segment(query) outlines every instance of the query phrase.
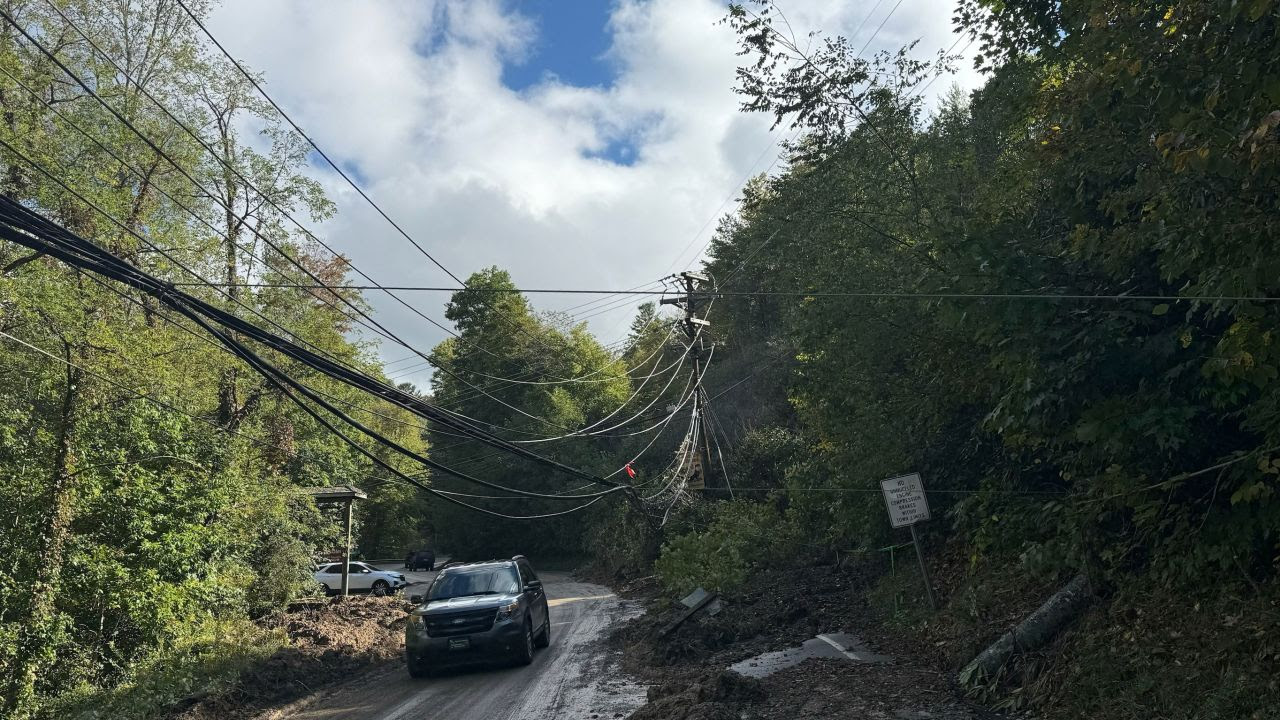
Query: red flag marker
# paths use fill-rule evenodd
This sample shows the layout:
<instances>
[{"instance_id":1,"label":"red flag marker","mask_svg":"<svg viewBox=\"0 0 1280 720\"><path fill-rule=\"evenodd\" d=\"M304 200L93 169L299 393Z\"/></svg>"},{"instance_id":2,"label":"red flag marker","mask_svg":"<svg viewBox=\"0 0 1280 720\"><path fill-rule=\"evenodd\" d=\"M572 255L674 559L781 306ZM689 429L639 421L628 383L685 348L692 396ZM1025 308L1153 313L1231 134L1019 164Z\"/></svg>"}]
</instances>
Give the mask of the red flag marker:
<instances>
[{"instance_id":1,"label":"red flag marker","mask_svg":"<svg viewBox=\"0 0 1280 720\"><path fill-rule=\"evenodd\" d=\"M630 462L625 465L625 470L630 478L636 478L636 471L632 467Z\"/></svg>"}]
</instances>

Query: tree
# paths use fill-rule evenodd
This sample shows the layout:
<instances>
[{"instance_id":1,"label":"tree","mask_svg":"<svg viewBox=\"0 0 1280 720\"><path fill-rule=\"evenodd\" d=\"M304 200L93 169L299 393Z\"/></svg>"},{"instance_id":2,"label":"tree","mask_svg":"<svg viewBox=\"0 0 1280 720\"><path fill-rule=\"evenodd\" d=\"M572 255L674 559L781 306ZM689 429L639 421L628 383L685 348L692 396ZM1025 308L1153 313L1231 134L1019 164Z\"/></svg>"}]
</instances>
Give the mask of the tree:
<instances>
[{"instance_id":1,"label":"tree","mask_svg":"<svg viewBox=\"0 0 1280 720\"><path fill-rule=\"evenodd\" d=\"M493 267L468 277L466 289L455 292L445 314L459 329L458 337L443 341L432 354L439 371L432 377L434 401L487 430L516 441L527 442L549 437L570 436L555 442L536 442L527 447L569 465L604 474L616 470L615 459L597 439L572 437L575 431L607 416L628 400L630 390L624 362L609 353L580 324L562 331L537 317L505 271ZM440 540L450 551L463 556L507 556L517 553L567 556L581 551L583 518L570 515L561 521L533 523L476 516L473 511L446 503L435 503L434 521ZM443 428L432 428L434 458L444 464L509 487L546 493L571 491L576 483L511 455L464 440ZM512 516L565 510L579 501L489 500L460 498ZM453 492L492 497L493 491L436 473L434 486Z\"/></svg>"},{"instance_id":2,"label":"tree","mask_svg":"<svg viewBox=\"0 0 1280 720\"><path fill-rule=\"evenodd\" d=\"M763 298L717 306L716 324L753 340L726 346L726 366L763 345L783 347L799 360L787 381L787 398L814 453L790 469L795 483L836 475L861 488L898 471L919 470L944 488L976 493L957 510L982 553L1021 548L1030 562L1109 575L1145 570L1168 582L1182 582L1241 563L1250 575L1267 574L1275 559L1274 531L1280 511L1269 489L1276 436L1273 304L1254 300L1275 296L1275 225L1277 121L1275 113L1276 11L1271 5L1142 7L1102 1L1071 4L967 2L956 21L983 38L981 65L992 77L969 99L951 95L933 117L924 117L910 89L930 68L895 54L860 60L842 39L822 40L808 53L774 30L768 2L730 11L749 61L740 72L745 107L811 131L791 149L789 172L749 191L739 214L721 227L710 270L765 290L843 292L855 295L779 301ZM852 497L812 508L837 535L872 543L885 526L875 499ZM1068 500L1042 508L1017 495L1027 491L1064 492ZM1081 300L1076 297L1153 296L1164 299ZM1227 462L1217 475L1187 473Z\"/></svg>"},{"instance_id":3,"label":"tree","mask_svg":"<svg viewBox=\"0 0 1280 720\"><path fill-rule=\"evenodd\" d=\"M139 672L160 672L247 652L223 636L255 637L250 621L309 591L311 555L336 543L336 528L295 491L299 485L364 484L377 474L372 464L286 399L263 385L201 331L128 289L0 242L0 441L0 555L0 667L6 716L29 717L45 706L140 680ZM198 286L193 292L255 322L281 328L342 362L378 373L376 355L354 331L351 306L365 308L358 293L283 287L252 291L233 284L259 278L269 284L298 285L304 269L326 283L343 284L348 265L284 224L283 211L316 220L332 210L316 184L301 175L302 139L284 132L225 67L200 56L190 22L170 1L106 3L18 4L5 11L103 99L104 107L7 22L0 33L0 137L15 150L1 157L0 190L151 273L179 282L225 281L233 287ZM264 350L274 362L410 448L425 449L422 429L411 414L322 377ZM368 547L394 546L424 521L425 507L417 494L373 482L369 510L360 517ZM146 95L153 96L238 172L229 171ZM268 129L260 139L240 134L257 121ZM410 472L418 469L388 453L388 460ZM279 251L255 245L259 238L269 238Z\"/></svg>"}]
</instances>

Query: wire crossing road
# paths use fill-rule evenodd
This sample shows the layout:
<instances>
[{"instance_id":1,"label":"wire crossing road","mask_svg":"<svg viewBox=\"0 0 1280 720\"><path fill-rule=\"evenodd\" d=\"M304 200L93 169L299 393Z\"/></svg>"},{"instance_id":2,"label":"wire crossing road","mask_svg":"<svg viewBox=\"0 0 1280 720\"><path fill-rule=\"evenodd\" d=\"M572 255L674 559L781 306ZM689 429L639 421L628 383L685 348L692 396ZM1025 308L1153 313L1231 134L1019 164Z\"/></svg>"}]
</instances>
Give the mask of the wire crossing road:
<instances>
[{"instance_id":1,"label":"wire crossing road","mask_svg":"<svg viewBox=\"0 0 1280 720\"><path fill-rule=\"evenodd\" d=\"M402 663L385 672L312 696L287 709L266 715L274 720L335 720L354 717L363 720L416 720L421 719L474 720L582 720L624 717L644 702L644 688L623 678L605 648L606 632L638 611L633 605L616 597L607 587L571 581L564 573L541 572L549 600L552 626L551 647L536 652L532 665L517 667L503 666L442 672L424 680L410 679ZM427 575L415 573L409 576L415 580Z\"/></svg>"}]
</instances>

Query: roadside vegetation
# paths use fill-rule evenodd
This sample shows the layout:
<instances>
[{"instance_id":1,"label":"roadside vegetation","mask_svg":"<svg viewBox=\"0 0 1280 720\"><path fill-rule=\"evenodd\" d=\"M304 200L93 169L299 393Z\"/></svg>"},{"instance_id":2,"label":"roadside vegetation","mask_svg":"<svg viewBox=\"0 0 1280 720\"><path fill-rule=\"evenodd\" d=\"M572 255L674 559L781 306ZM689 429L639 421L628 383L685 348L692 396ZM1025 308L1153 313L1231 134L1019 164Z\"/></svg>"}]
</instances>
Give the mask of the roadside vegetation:
<instances>
[{"instance_id":1,"label":"roadside vegetation","mask_svg":"<svg viewBox=\"0 0 1280 720\"><path fill-rule=\"evenodd\" d=\"M950 674L1075 574L1086 574L1097 599L1056 641L970 687L977 701L1054 717L1270 717L1280 693L1280 337L1280 7L1270 0L1154 5L1095 0L1070 3L961 1L954 20L979 53L986 86L926 108L923 94L956 59L920 60L913 49L862 59L843 38L794 39L771 2L731 5L725 22L741 36L743 109L771 114L792 131L782 173L753 180L713 238L706 270L723 296L708 310L716 351L704 382L719 423L733 498L657 492L650 501L609 496L576 513L531 521L479 515L455 502L430 501L385 473L160 304L7 243L0 246L0 715L29 719L109 707L111 717L166 717L201 697L217 698L297 643L282 627L291 604L312 591L311 556L338 543L338 525L299 492L305 486L356 484L371 494L357 509L357 540L366 557L397 557L432 542L442 555L470 559L529 554L540 561L590 558L596 573L614 580L654 579L668 599L702 586L732 600L695 649L653 650L655 662L683 661L735 641L788 640L839 621L901 638L901 653ZM131 134L5 23L0 42L0 190L142 268L176 281L211 280L190 291L373 374L383 373L355 291L296 288L305 272L340 285L352 270L283 217L320 221L336 210L303 168L308 149L220 58L207 54L165 1L62 3L11 3L8 12L156 144ZM682 451L680 430L661 425L689 388L672 322L644 304L624 341L604 346L573 317L537 312L500 267L474 273L445 309L458 334L434 348L431 399L477 424L577 469L650 488L670 486L666 461ZM281 365L393 441L484 482L552 495L575 491L544 468L440 430L399 409L283 360ZM912 471L924 477L934 518L921 528L943 608L927 608L904 532L890 531L878 480ZM526 498L439 476L379 449L384 460L462 502L519 515L558 513L576 502ZM144 95L153 94L221 155L216 161ZM72 23L110 56L129 59L131 81L108 66ZM737 687L719 688L736 703L759 700ZM22 155L48 168L63 184L32 169Z\"/></svg>"},{"instance_id":2,"label":"roadside vegetation","mask_svg":"<svg viewBox=\"0 0 1280 720\"><path fill-rule=\"evenodd\" d=\"M149 299L0 242L0 332L0 365L0 715L22 719L57 704L93 707L101 690L132 698L113 717L149 712L210 685L277 647L280 640L257 623L311 590L311 555L337 546L337 525L297 491L301 486L364 484L373 467L233 359ZM235 71L197 48L192 24L181 22L170 2L58 4L66 18L44 2L7 4L4 10L49 47L191 176L190 180L72 83L7 22L0 34L0 139L6 144L0 190L150 271L191 282L177 262L215 283L298 282L282 252L334 283L347 269L286 223L277 207L311 221L334 211L317 183L302 176L303 141L283 128ZM203 287L195 292L253 318L258 313L344 361L377 371L375 358L331 296L306 290ZM360 509L358 542L366 553L398 553L421 538L428 519L418 494L380 485ZM376 413L365 418L410 447L425 444L405 413L309 375L315 387ZM247 180L226 170L146 99L144 91L157 97ZM129 58L129 82L91 48L90 40L114 58ZM67 187L32 169L16 153L38 160ZM130 233L139 232L169 254L161 254Z\"/></svg>"},{"instance_id":3,"label":"roadside vegetation","mask_svg":"<svg viewBox=\"0 0 1280 720\"><path fill-rule=\"evenodd\" d=\"M1025 656L974 690L986 702L1054 717L1272 717L1280 665L1280 497L1280 431L1277 338L1280 248L1280 10L1271 2L1149 5L1101 1L1072 3L961 3L955 22L975 39L987 84L974 94L951 93L927 111L917 91L938 70L904 54L859 58L842 38L794 42L772 3L734 6L727 21L741 34L743 106L799 127L786 172L748 187L739 212L721 224L708 268L721 290L777 293L721 299L709 316L723 343L707 385L714 388L751 378L716 408L736 436L730 465L740 501L703 509L695 527L668 526L655 568L673 596L699 585L737 595L755 593L779 568L844 556L885 573L867 595L881 624L955 651L932 660L954 671L1013 623L1076 573L1086 572L1099 598L1090 612L1047 650ZM891 530L877 481L908 472L922 473L935 519L923 527L946 607L929 613L908 547L892 576L883 549L905 540Z\"/></svg>"}]
</instances>

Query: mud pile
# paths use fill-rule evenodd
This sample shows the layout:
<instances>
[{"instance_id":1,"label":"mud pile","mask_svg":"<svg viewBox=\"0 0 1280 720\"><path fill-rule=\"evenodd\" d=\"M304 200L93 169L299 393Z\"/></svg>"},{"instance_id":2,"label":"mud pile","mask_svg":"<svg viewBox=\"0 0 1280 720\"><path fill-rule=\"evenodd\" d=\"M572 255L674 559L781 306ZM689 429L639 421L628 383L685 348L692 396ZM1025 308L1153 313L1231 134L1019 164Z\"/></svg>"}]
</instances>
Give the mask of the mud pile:
<instances>
[{"instance_id":1,"label":"mud pile","mask_svg":"<svg viewBox=\"0 0 1280 720\"><path fill-rule=\"evenodd\" d=\"M407 619L406 606L402 600L389 597L352 597L297 607L263 621L264 630L283 631L288 639L285 646L268 658L247 668L233 685L214 695L191 699L189 705L169 716L174 720L213 720L217 718L250 718L267 708L299 698L324 685L343 681L400 657L402 652L404 627Z\"/></svg>"},{"instance_id":2,"label":"mud pile","mask_svg":"<svg viewBox=\"0 0 1280 720\"><path fill-rule=\"evenodd\" d=\"M649 687L646 705L631 715L629 720L733 720L740 717L743 707L760 702L766 698L760 681L744 677L731 671L722 671L703 674L690 680L669 682Z\"/></svg>"},{"instance_id":3,"label":"mud pile","mask_svg":"<svg viewBox=\"0 0 1280 720\"><path fill-rule=\"evenodd\" d=\"M817 556L775 571L757 574L742 590L724 596L725 610L712 618L701 612L670 633L662 632L685 609L667 598L650 598L647 613L620 629L613 640L623 646L625 669L653 683L647 702L629 720L673 718L680 720L799 720L825 718L908 720L969 720L992 717L958 697L951 683L952 673L942 662L933 637L886 628L866 597L883 569L865 561L834 562ZM810 659L757 680L726 670L733 663L767 652L798 646L817 634L854 633L865 639L871 652L889 655L873 662L823 659Z\"/></svg>"},{"instance_id":4,"label":"mud pile","mask_svg":"<svg viewBox=\"0 0 1280 720\"><path fill-rule=\"evenodd\" d=\"M880 718L888 720L999 720L1000 716L975 708L954 693L949 682L949 674L904 663L869 664L840 662L826 659L810 659L799 665L779 672L761 681L767 698L740 716L752 720L782 720L835 719L864 720Z\"/></svg>"},{"instance_id":5,"label":"mud pile","mask_svg":"<svg viewBox=\"0 0 1280 720\"><path fill-rule=\"evenodd\" d=\"M723 596L724 610L713 617L701 612L664 637L661 631L684 610L680 605L664 606L667 601L654 599L649 602L646 614L623 627L615 639L625 648L628 669L644 674L645 669L675 667L713 659L731 661L788 643L799 643L821 632L864 627L868 625L864 591L873 577L864 565L826 563L815 561L797 563L787 568L759 576L743 590Z\"/></svg>"}]
</instances>

